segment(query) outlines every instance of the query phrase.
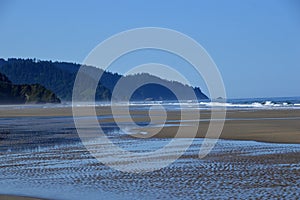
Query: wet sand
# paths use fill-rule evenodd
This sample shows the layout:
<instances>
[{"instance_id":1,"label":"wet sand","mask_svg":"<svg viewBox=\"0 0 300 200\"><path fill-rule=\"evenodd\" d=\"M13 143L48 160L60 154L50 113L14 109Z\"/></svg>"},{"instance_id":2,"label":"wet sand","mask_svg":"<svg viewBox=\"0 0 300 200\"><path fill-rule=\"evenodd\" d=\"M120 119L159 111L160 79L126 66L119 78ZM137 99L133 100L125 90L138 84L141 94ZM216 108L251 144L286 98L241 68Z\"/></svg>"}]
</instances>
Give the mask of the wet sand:
<instances>
[{"instance_id":1,"label":"wet sand","mask_svg":"<svg viewBox=\"0 0 300 200\"><path fill-rule=\"evenodd\" d=\"M137 199L235 199L296 199L300 191L299 186L300 165L299 160L300 145L294 144L279 144L244 141L219 140L216 146L208 156L202 159L198 158L199 147L202 143L202 139L195 139L194 144L177 160L169 166L153 172L136 174L116 171L102 164L90 155L84 147L75 144L29 151L13 151L0 153L0 193L20 194L34 196L41 196L51 199L81 200L86 199L126 199L130 200ZM139 139L121 140L119 144L125 144L138 152L142 150L152 150L164 145L167 139L151 139L143 142ZM153 158L153 162L162 163L166 155L159 155ZM126 162L113 161L115 165L128 166ZM107 151L102 155L114 156L113 152ZM136 162L131 165L136 166Z\"/></svg>"},{"instance_id":2,"label":"wet sand","mask_svg":"<svg viewBox=\"0 0 300 200\"><path fill-rule=\"evenodd\" d=\"M300 110L240 110L228 111L224 129L221 138L231 140L219 140L207 157L199 160L198 153L204 139L197 138L187 151L177 160L169 166L153 172L136 174L116 171L101 163L93 157L81 143L76 132L72 116L71 108L31 109L26 108L21 110L0 110L0 130L7 129L10 133L2 135L0 157L0 193L9 194L17 194L56 199L108 199L165 199L228 199L232 198L243 199L291 199L296 198L300 191L300 164L299 125ZM169 111L167 125L159 133L148 139L141 139L130 136L121 137L111 133L115 143L126 149L137 152L152 151L163 147L177 131L181 115L180 111ZM210 116L210 111L201 111L201 118L197 118L190 113L186 113L189 120L183 122L185 137L189 137L190 127L200 126L196 137L204 137ZM98 107L99 123L108 127L114 126L110 110L106 107ZM144 122L149 120L148 112L136 110L130 113L135 122ZM130 120L121 106L117 113L119 122L126 123ZM169 156L173 157L171 149L166 154L151 158L153 162L160 164ZM110 164L135 167L138 163L118 160ZM152 112L158 125L163 125L161 121L162 111L156 110ZM145 131L149 133L157 131L158 127L144 127L136 131ZM101 151L103 156L113 157L114 153L109 150ZM87 116L86 108L82 108L82 116ZM254 142L249 140L264 141L269 143ZM19 199L23 197L12 196L11 199ZM276 144L278 143L292 143L290 144Z\"/></svg>"},{"instance_id":3,"label":"wet sand","mask_svg":"<svg viewBox=\"0 0 300 200\"><path fill-rule=\"evenodd\" d=\"M6 195L0 195L0 200L43 200L39 198L27 197L20 196Z\"/></svg>"},{"instance_id":4,"label":"wet sand","mask_svg":"<svg viewBox=\"0 0 300 200\"><path fill-rule=\"evenodd\" d=\"M300 109L298 110L233 110L227 111L227 115L223 131L220 137L221 139L242 140L249 140L265 142L284 143L300 143ZM27 117L72 116L72 108L46 108L42 109L38 108L15 110L0 110L0 118L17 117ZM171 138L175 136L177 132L180 123L181 115L180 111L168 111L166 126L162 129L158 127L146 127L135 131L140 132L147 132L147 135L134 135L140 137L148 137ZM182 122L183 128L185 134L182 136L187 138L192 137L191 133L195 126L199 128L196 137L201 138L205 137L209 123L210 115L210 111L200 111L200 118L193 116L193 112L186 111L185 115L186 122ZM111 115L111 110L107 107L98 107L96 110L98 116L108 116L102 119L99 119L100 123L111 123L115 121ZM135 122L142 122L149 121L148 111L136 110L130 112ZM117 111L118 121L124 123L129 122L129 119L121 106ZM161 122L162 111L157 110L151 112L156 116L153 118L159 125ZM82 117L88 115L86 108L82 107L80 111Z\"/></svg>"}]
</instances>

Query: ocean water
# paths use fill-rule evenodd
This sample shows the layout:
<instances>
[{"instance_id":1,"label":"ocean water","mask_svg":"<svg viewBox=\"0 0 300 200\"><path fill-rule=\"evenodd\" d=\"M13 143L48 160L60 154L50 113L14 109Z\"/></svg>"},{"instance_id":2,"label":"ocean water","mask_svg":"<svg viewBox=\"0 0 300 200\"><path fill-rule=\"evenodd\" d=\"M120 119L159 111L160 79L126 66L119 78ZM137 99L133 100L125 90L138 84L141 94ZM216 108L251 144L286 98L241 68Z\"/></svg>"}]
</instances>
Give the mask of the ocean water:
<instances>
[{"instance_id":1,"label":"ocean water","mask_svg":"<svg viewBox=\"0 0 300 200\"><path fill-rule=\"evenodd\" d=\"M132 101L128 103L129 102L117 102L112 105L119 106L129 106L133 109L148 109L152 106L160 105L164 107L169 110L176 109L174 110L181 109L210 109L212 106L217 107L225 107L230 110L231 109L300 109L300 97L270 97L266 98L249 98L218 100L210 100L188 101L187 100L181 101L140 101L136 102ZM0 110L11 109L39 108L67 107L76 106L80 107L85 106L90 106L94 105L99 106L110 106L112 102L97 102L91 103L83 102L75 102L72 104L72 102L63 102L60 104L22 105L0 105Z\"/></svg>"},{"instance_id":2,"label":"ocean water","mask_svg":"<svg viewBox=\"0 0 300 200\"><path fill-rule=\"evenodd\" d=\"M0 118L0 132L2 131L0 141L0 194L9 194L31 196L53 199L88 199L218 199L297 199L300 192L300 144L280 144L244 141L219 140L208 156L202 159L198 158L199 149L204 139L194 139L192 144L183 155L173 163L164 168L151 172L135 174L118 171L101 163L90 154L82 143L77 134L72 117L14 117L12 118ZM189 101L181 102L132 102L128 104L131 109L148 109L152 106L161 105L168 110L187 109L210 109L212 104L229 109L300 109L300 98L266 98L264 99L235 99L229 100L225 103L204 101L198 102ZM137 152L154 151L163 147L172 139L161 139L157 138L139 139L129 136L133 130L129 127L123 133L114 123L103 123L103 129L109 138L117 145L130 151ZM0 110L11 109L27 109L35 107L43 108L62 107L68 107L72 104L67 102L60 105L23 105L1 106ZM163 161L165 155L160 155L151 159L158 164ZM126 162L117 162L112 164L129 167ZM103 152L103 156L115 156L108 150ZM96 104L106 106L110 103L100 102ZM168 157L176 152L168 151ZM78 103L77 106L93 105ZM99 118L109 118L112 116L100 116ZM184 144L184 139L176 139ZM91 145L95 145L95 141L91 141ZM118 103L123 106L126 103Z\"/></svg>"},{"instance_id":3,"label":"ocean water","mask_svg":"<svg viewBox=\"0 0 300 200\"><path fill-rule=\"evenodd\" d=\"M163 101L141 102L131 102L130 105L133 106L138 106L146 108L147 106L162 105L167 109L171 110L174 109L203 109L203 110L212 108L213 107L226 107L226 109L265 109L300 109L300 97L279 97L275 98L246 98L242 99L212 100L186 101L174 102L176 101Z\"/></svg>"}]
</instances>

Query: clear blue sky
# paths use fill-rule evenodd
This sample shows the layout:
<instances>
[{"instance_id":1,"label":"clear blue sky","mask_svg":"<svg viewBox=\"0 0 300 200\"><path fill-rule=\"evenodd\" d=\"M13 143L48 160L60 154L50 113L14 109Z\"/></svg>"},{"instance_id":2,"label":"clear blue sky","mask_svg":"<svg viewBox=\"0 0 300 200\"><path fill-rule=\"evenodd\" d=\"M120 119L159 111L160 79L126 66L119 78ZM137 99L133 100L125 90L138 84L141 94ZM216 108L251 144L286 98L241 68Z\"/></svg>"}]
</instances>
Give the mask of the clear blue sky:
<instances>
[{"instance_id":1,"label":"clear blue sky","mask_svg":"<svg viewBox=\"0 0 300 200\"><path fill-rule=\"evenodd\" d=\"M257 97L280 96L300 96L300 0L285 0L213 1L178 1L170 0L162 1L158 0L144 1L85 1L81 3L75 3L75 1L44 1L34 0L22 1L0 0L0 57L6 58L11 57L34 58L50 60L68 61L81 63L90 51L100 42L112 35L125 30L139 27L154 26L174 29L186 34L193 38L205 48L214 60L222 74L227 91L228 97ZM190 79L193 84L204 88L203 83L191 75ZM123 69L111 70L122 72L127 70ZM187 68L187 73L194 74Z\"/></svg>"}]
</instances>

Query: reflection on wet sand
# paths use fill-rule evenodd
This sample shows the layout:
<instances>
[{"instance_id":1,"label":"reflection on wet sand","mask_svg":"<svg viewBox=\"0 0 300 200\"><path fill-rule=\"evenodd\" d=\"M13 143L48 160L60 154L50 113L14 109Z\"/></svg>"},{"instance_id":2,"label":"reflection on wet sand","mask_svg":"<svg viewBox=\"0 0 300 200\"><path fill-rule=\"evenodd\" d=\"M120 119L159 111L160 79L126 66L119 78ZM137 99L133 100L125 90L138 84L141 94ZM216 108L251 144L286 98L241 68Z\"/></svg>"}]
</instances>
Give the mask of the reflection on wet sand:
<instances>
[{"instance_id":1,"label":"reflection on wet sand","mask_svg":"<svg viewBox=\"0 0 300 200\"><path fill-rule=\"evenodd\" d=\"M143 198L154 199L194 199L215 198L219 199L238 198L284 198L289 199L294 198L300 193L300 144L288 144L266 143L251 141L229 140L219 140L212 152L203 159L198 159L198 151L204 139L196 138L193 144L181 158L167 167L153 172L137 174L120 172L112 169L100 163L92 157L82 144L78 136L71 116L56 117L52 116L32 116L30 117L9 117L0 119L1 144L0 149L0 193L40 197L54 199L139 199ZM282 137L292 133L296 138L299 130L293 120L287 117L297 117L299 113L284 112L275 114L271 112L257 113L250 112L242 113L229 113L229 118L251 118L251 120L232 120L231 129L249 136L260 134L256 131L278 130L275 135L281 131L276 129L283 123L288 125L282 126L286 131ZM128 133L121 132L109 117L102 116L98 119L103 126L104 131L112 140L116 144L128 150L138 152L153 151L163 146L171 140L159 134L156 138L141 139L132 137L128 135L132 130L128 126ZM164 131L171 131L177 127L176 114L170 118ZM250 129L256 121L252 118L273 118L265 119L263 123ZM115 156L108 150L103 152L103 156ZM135 113L139 122L143 121L140 113ZM154 159L159 163L159 159L164 159L164 154ZM126 161L111 164L122 165L127 165ZM142 127L145 131L149 131L150 127ZM91 141L91 145L97 146L96 142ZM169 151L167 156L171 156L173 151ZM187 126L194 122L186 122ZM244 128L238 128L240 123ZM270 135L273 131L264 133ZM126 124L126 117L122 123ZM272 119L277 117L283 119Z\"/></svg>"}]
</instances>

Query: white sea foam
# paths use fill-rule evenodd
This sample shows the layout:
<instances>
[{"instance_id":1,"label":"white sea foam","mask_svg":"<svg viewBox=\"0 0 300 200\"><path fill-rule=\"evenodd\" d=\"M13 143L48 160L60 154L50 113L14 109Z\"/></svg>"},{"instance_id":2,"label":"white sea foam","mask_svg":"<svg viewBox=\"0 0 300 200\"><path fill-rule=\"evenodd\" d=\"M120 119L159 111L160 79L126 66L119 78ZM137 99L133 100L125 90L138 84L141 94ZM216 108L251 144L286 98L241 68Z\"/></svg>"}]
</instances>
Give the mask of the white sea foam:
<instances>
[{"instance_id":1,"label":"white sea foam","mask_svg":"<svg viewBox=\"0 0 300 200\"><path fill-rule=\"evenodd\" d=\"M153 101L151 102L134 102L127 104L130 106L142 107L145 106L151 106L160 105L165 106L166 109L202 109L214 107L226 107L232 109L242 109L244 108L249 109L253 108L254 109L292 109L300 106L299 102L294 104L287 102L276 103L271 101L256 102L242 103L238 103L226 102L220 102L216 101L208 102L205 101L201 102L190 101L172 102Z\"/></svg>"},{"instance_id":2,"label":"white sea foam","mask_svg":"<svg viewBox=\"0 0 300 200\"><path fill-rule=\"evenodd\" d=\"M230 103L212 102L200 102L199 105L209 107L220 107L235 108L239 109L240 108L252 108L257 109L255 108L268 109L273 109L280 108L284 109L285 108L292 109L298 106L300 106L300 104L290 104L286 102L280 103L274 103L271 101L267 101L263 103L256 102L250 103Z\"/></svg>"},{"instance_id":3,"label":"white sea foam","mask_svg":"<svg viewBox=\"0 0 300 200\"><path fill-rule=\"evenodd\" d=\"M300 98L295 98L290 101L288 97L285 99L272 100L264 99L258 99L260 100L252 99L233 100L229 100L226 102L221 100L209 101L202 101L200 102L192 100L180 101L141 101L119 102L64 102L60 104L55 104L21 105L0 105L0 110L19 109L42 108L62 108L74 106L77 107L83 107L98 106L102 107L113 106L121 106L119 107L127 106L131 109L148 109L153 106L164 106L165 109L173 110L184 109L209 109L212 107L226 107L230 109L299 109L300 105Z\"/></svg>"}]
</instances>

